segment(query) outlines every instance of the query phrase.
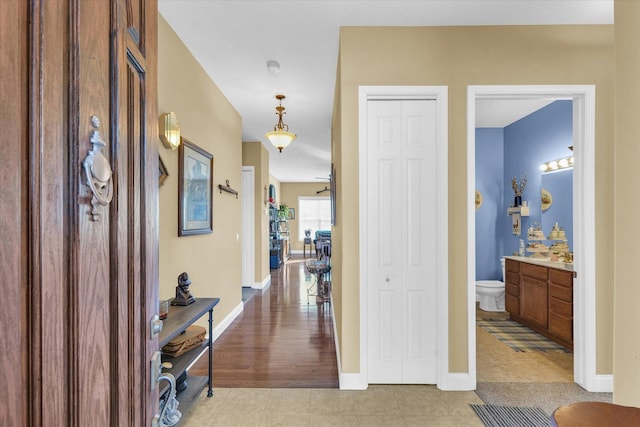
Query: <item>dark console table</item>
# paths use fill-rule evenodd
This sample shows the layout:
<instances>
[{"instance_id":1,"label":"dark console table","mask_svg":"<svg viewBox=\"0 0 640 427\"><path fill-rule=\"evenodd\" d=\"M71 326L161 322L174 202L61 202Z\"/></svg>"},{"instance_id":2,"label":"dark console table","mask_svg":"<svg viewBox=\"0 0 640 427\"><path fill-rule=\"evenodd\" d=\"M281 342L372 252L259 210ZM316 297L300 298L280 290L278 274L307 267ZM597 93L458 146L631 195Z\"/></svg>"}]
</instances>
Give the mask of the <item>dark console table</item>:
<instances>
[{"instance_id":1,"label":"dark console table","mask_svg":"<svg viewBox=\"0 0 640 427\"><path fill-rule=\"evenodd\" d=\"M183 414L187 412L196 400L203 388L208 387L207 397L213 396L212 381L212 335L213 309L219 302L219 298L198 298L195 302L187 306L170 306L167 317L163 322L163 328L159 335L159 344L161 348L208 312L208 339L199 346L177 357L162 354L162 362L170 362L172 367L165 370L177 379L186 371L188 366L199 357L202 353L208 349L208 376L187 376L187 388L178 393L176 397L179 403L179 409ZM168 384L160 390L160 397L168 390Z\"/></svg>"}]
</instances>

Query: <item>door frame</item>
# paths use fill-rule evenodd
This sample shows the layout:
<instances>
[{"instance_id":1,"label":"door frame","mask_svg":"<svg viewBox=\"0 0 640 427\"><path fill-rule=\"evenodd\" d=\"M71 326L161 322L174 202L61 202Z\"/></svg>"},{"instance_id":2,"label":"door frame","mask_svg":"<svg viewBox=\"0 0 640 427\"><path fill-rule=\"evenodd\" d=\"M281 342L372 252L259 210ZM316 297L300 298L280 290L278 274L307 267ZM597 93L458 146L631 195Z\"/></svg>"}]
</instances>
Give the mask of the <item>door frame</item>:
<instances>
[{"instance_id":1,"label":"door frame","mask_svg":"<svg viewBox=\"0 0 640 427\"><path fill-rule=\"evenodd\" d=\"M250 282L248 283L251 288L255 288L255 199L255 166L242 166L242 185L243 189L241 197L242 209L241 207L242 235L242 271L244 276L245 262L249 270ZM241 280L241 286L244 287L248 284ZM244 259L246 252L248 255L248 259ZM245 205L249 207L248 212L245 208ZM243 250L247 244L247 251ZM247 179L245 173L249 174ZM247 190L244 189L247 183ZM245 230L250 232L244 233ZM245 178L247 181L245 184Z\"/></svg>"},{"instance_id":2,"label":"door frame","mask_svg":"<svg viewBox=\"0 0 640 427\"><path fill-rule=\"evenodd\" d=\"M367 104L368 100L392 99L396 100L407 99L428 99L436 101L436 113L437 139L436 143L437 161L437 180L436 189L437 193L434 203L437 213L437 248L436 295L437 303L436 318L437 388L445 390L450 389L451 385L448 369L448 293L449 289L448 278L448 86L359 86L359 248L368 248L367 232L368 228L367 201L370 189L367 183L367 152L368 140L367 127L368 113ZM363 389L368 388L368 278L366 251L360 250L359 260L360 318L360 373L353 378L341 378L340 388Z\"/></svg>"},{"instance_id":3,"label":"door frame","mask_svg":"<svg viewBox=\"0 0 640 427\"><path fill-rule=\"evenodd\" d=\"M468 348L469 372L472 382L476 384L475 281L476 275L475 218L475 99L516 99L561 98L573 100L573 125L575 166L573 199L574 209L574 250L575 256L574 269L577 274L574 289L574 381L587 390L593 392L610 392L613 388L613 375L597 375L596 370L596 295L595 276L596 272L595 239L595 85L488 85L486 86L468 86L467 97L467 244L468 300Z\"/></svg>"}]
</instances>

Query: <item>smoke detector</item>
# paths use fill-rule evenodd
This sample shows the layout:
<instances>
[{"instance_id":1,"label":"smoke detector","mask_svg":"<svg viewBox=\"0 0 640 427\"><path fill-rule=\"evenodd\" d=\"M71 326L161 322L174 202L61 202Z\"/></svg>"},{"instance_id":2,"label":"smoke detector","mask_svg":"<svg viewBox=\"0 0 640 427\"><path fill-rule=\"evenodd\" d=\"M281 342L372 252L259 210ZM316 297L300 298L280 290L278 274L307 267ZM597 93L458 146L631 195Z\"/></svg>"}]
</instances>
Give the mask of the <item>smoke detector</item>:
<instances>
[{"instance_id":1,"label":"smoke detector","mask_svg":"<svg viewBox=\"0 0 640 427\"><path fill-rule=\"evenodd\" d=\"M273 60L269 60L268 62L267 60L267 68L270 73L274 74L278 74L280 71L280 65L277 61Z\"/></svg>"}]
</instances>

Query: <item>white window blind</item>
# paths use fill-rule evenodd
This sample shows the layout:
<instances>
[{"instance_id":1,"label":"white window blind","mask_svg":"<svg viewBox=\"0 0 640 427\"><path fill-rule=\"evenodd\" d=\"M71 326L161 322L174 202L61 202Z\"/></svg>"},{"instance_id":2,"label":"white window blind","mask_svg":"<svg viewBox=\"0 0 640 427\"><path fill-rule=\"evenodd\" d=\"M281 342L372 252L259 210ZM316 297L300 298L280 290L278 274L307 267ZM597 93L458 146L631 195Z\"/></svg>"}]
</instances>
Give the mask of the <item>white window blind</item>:
<instances>
[{"instance_id":1,"label":"white window blind","mask_svg":"<svg viewBox=\"0 0 640 427\"><path fill-rule=\"evenodd\" d=\"M318 230L331 230L331 203L329 197L298 197L298 238L301 242L304 238L304 230L311 229L311 239L315 238L315 232Z\"/></svg>"}]
</instances>

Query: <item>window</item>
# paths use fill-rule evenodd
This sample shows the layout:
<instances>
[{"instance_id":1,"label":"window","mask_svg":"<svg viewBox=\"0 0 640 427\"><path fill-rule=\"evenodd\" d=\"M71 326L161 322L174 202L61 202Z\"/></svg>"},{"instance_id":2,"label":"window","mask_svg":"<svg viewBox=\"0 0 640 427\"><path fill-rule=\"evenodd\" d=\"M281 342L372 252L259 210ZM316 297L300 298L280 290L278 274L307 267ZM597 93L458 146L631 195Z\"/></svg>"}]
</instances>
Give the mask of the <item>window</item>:
<instances>
[{"instance_id":1,"label":"window","mask_svg":"<svg viewBox=\"0 0 640 427\"><path fill-rule=\"evenodd\" d=\"M304 230L311 229L311 236L313 239L317 230L331 230L331 203L329 197L298 197L298 237L301 242L304 238Z\"/></svg>"}]
</instances>

